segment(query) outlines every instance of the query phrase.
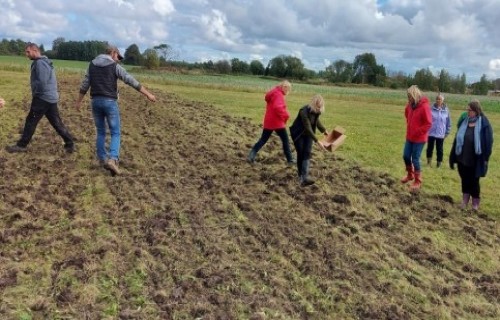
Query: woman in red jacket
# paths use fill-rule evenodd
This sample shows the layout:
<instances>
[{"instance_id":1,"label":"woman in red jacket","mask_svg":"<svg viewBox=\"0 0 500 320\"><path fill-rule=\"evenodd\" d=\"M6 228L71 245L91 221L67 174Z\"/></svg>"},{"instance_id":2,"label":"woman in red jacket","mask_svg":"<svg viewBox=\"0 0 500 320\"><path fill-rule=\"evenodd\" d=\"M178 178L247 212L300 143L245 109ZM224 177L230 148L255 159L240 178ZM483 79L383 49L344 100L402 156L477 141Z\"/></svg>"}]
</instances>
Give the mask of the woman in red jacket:
<instances>
[{"instance_id":1,"label":"woman in red jacket","mask_svg":"<svg viewBox=\"0 0 500 320\"><path fill-rule=\"evenodd\" d=\"M428 98L424 96L416 85L413 85L408 88L407 92L408 102L405 108L405 115L407 127L406 132L406 140L404 148L403 158L406 166L407 175L401 179L402 184L414 180L413 184L409 187L412 191L416 191L420 189L422 181L421 178L421 174L420 157L424 146L428 138L428 132L432 124L432 118L430 106Z\"/></svg>"},{"instance_id":2,"label":"woman in red jacket","mask_svg":"<svg viewBox=\"0 0 500 320\"><path fill-rule=\"evenodd\" d=\"M288 136L286 129L286 123L289 118L289 113L286 106L285 97L291 90L291 85L289 81L284 81L266 93L265 97L266 105L266 110L263 123L263 130L260 138L251 150L247 158L248 162L253 163L259 150L264 146L274 131L278 134L282 142L284 153L289 164L295 163L290 148Z\"/></svg>"}]
</instances>

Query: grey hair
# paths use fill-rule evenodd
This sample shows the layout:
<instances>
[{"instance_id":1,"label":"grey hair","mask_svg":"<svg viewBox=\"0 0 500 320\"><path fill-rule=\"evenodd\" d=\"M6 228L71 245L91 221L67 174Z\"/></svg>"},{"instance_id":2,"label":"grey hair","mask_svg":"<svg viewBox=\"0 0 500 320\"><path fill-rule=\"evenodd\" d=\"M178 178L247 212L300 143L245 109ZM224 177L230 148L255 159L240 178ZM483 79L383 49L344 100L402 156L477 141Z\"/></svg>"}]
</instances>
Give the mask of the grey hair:
<instances>
[{"instance_id":1,"label":"grey hair","mask_svg":"<svg viewBox=\"0 0 500 320\"><path fill-rule=\"evenodd\" d=\"M442 101L446 100L445 99L444 95L442 93L438 93L438 96L437 94L436 99L439 98L441 98Z\"/></svg>"}]
</instances>

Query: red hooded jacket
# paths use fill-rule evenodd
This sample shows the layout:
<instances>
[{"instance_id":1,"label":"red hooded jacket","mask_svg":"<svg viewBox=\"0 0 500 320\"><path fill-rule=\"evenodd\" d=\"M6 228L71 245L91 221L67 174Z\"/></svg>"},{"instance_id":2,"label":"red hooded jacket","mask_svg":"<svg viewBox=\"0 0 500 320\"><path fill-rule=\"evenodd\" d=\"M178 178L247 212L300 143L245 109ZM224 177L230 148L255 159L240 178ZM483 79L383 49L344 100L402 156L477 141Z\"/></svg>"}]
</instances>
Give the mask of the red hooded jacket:
<instances>
[{"instance_id":1,"label":"red hooded jacket","mask_svg":"<svg viewBox=\"0 0 500 320\"><path fill-rule=\"evenodd\" d=\"M429 101L427 97L422 96L414 109L408 102L405 108L405 115L407 124L406 137L407 140L413 143L423 143L427 142L428 137L428 133L432 125L432 118L430 106Z\"/></svg>"},{"instance_id":2,"label":"red hooded jacket","mask_svg":"<svg viewBox=\"0 0 500 320\"><path fill-rule=\"evenodd\" d=\"M266 110L263 123L263 129L273 130L286 128L286 123L290 116L286 106L283 89L279 86L277 86L272 89L266 93L265 97L266 105Z\"/></svg>"}]
</instances>

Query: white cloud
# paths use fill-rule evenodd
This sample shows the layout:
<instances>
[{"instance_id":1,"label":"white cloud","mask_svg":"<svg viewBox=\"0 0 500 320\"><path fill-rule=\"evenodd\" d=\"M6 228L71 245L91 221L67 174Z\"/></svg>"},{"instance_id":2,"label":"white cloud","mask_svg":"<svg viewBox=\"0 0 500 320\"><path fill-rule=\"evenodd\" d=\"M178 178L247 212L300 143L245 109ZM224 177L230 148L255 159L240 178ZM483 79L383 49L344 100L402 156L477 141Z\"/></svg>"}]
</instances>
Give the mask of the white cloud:
<instances>
[{"instance_id":1,"label":"white cloud","mask_svg":"<svg viewBox=\"0 0 500 320\"><path fill-rule=\"evenodd\" d=\"M175 10L174 6L170 0L153 0L153 6L154 10L160 14L162 16L166 16L170 14L175 11Z\"/></svg>"},{"instance_id":2,"label":"white cloud","mask_svg":"<svg viewBox=\"0 0 500 320\"><path fill-rule=\"evenodd\" d=\"M389 70L409 73L432 66L438 70L445 68L453 75L466 73L469 81L479 79L483 73L492 78L500 74L500 70L491 67L490 61L496 61L500 47L500 37L496 36L499 0L308 0L104 0L81 0L77 1L47 0L42 2L33 0L0 0L2 15L0 22L0 39L20 39L42 43L49 49L55 38L62 36L67 40L107 40L123 48L135 43L143 50L165 42L181 52L179 58L186 61L214 60L233 57L249 61L258 56L264 63L279 54L293 55L301 58L309 69L324 70L325 61L332 62L339 59L353 61L356 55L368 52L374 53L378 63L384 64Z\"/></svg>"},{"instance_id":3,"label":"white cloud","mask_svg":"<svg viewBox=\"0 0 500 320\"><path fill-rule=\"evenodd\" d=\"M490 60L489 65L489 69L493 71L500 71L500 59L492 59L494 60Z\"/></svg>"}]
</instances>

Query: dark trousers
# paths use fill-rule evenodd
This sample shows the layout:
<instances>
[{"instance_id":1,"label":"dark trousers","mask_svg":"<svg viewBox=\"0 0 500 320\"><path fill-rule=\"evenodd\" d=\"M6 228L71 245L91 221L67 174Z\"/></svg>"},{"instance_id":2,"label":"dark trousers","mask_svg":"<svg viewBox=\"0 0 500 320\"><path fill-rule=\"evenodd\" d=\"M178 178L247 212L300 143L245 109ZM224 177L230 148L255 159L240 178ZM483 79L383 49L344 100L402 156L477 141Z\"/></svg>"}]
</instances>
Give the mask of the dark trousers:
<instances>
[{"instance_id":1,"label":"dark trousers","mask_svg":"<svg viewBox=\"0 0 500 320\"><path fill-rule=\"evenodd\" d=\"M288 135L286 129L284 128L282 129L271 130L269 129L264 129L260 138L257 142L253 147L252 150L256 153L266 144L271 135L272 135L273 131L277 133L282 142L283 150L284 153L288 162L292 161L293 159L290 148Z\"/></svg>"},{"instance_id":2,"label":"dark trousers","mask_svg":"<svg viewBox=\"0 0 500 320\"><path fill-rule=\"evenodd\" d=\"M313 139L312 138L308 136L302 135L302 136L295 140L294 143L295 148L297 153L297 162L298 176L300 177L306 172L302 172L304 171L304 162L308 161L311 157L312 147L313 143Z\"/></svg>"},{"instance_id":3,"label":"dark trousers","mask_svg":"<svg viewBox=\"0 0 500 320\"><path fill-rule=\"evenodd\" d=\"M33 98L30 110L26 118L25 124L22 136L20 140L16 143L20 147L25 147L29 144L39 122L44 115L47 118L49 122L56 131L63 139L65 143L65 147L68 148L73 146L73 138L62 122L58 110L57 103L50 103L38 98Z\"/></svg>"},{"instance_id":4,"label":"dark trousers","mask_svg":"<svg viewBox=\"0 0 500 320\"><path fill-rule=\"evenodd\" d=\"M429 136L428 139L426 153L428 159L432 157L433 153L434 145L436 146L436 150L437 162L442 162L443 160L443 150L444 138L438 138Z\"/></svg>"},{"instance_id":5,"label":"dark trousers","mask_svg":"<svg viewBox=\"0 0 500 320\"><path fill-rule=\"evenodd\" d=\"M458 170L461 180L462 193L469 194L474 198L480 198L480 190L479 177L476 177L475 171L475 166L465 166L458 162Z\"/></svg>"}]
</instances>

